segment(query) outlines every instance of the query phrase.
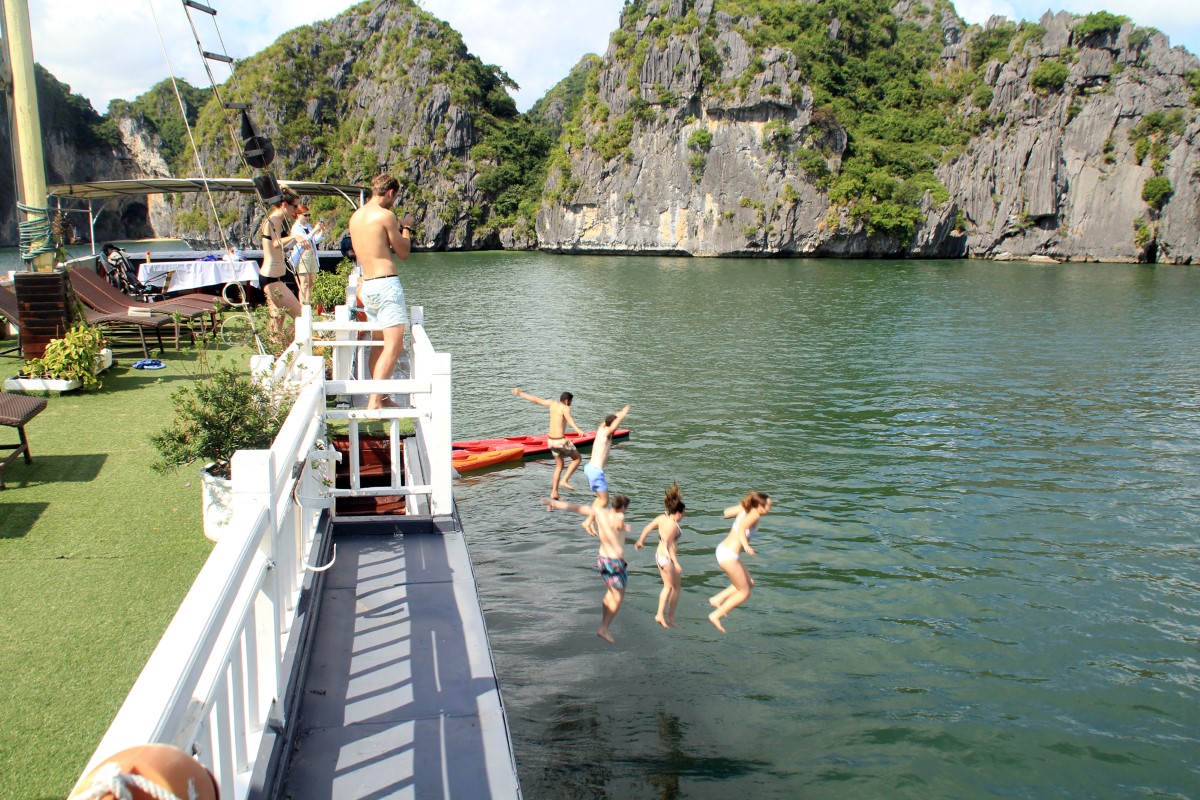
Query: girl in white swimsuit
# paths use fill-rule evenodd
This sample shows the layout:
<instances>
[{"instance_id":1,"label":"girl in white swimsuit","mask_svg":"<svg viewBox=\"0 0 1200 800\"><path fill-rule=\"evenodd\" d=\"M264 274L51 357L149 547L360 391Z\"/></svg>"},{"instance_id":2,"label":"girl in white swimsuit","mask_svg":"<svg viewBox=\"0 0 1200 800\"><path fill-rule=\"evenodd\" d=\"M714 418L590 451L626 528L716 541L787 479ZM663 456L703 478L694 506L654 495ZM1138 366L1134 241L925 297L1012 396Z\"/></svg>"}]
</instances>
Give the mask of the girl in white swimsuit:
<instances>
[{"instance_id":1,"label":"girl in white swimsuit","mask_svg":"<svg viewBox=\"0 0 1200 800\"><path fill-rule=\"evenodd\" d=\"M708 602L716 609L708 616L711 623L721 631L726 632L720 621L733 609L750 597L754 582L747 568L740 560L740 555L743 551L752 557L756 553L749 543L757 532L757 521L772 509L770 496L760 492L751 492L742 499L740 504L726 508L723 515L727 518L736 516L730 532L716 550L717 563L730 579L731 585L712 597Z\"/></svg>"},{"instance_id":2,"label":"girl in white swimsuit","mask_svg":"<svg viewBox=\"0 0 1200 800\"><path fill-rule=\"evenodd\" d=\"M680 595L682 569L677 556L677 545L682 533L678 523L685 516L685 507L678 484L674 482L665 493L664 502L666 513L660 515L646 525L635 545L636 549L641 550L649 533L657 527L659 538L656 561L663 583L655 619L663 628L676 627L675 612Z\"/></svg>"}]
</instances>

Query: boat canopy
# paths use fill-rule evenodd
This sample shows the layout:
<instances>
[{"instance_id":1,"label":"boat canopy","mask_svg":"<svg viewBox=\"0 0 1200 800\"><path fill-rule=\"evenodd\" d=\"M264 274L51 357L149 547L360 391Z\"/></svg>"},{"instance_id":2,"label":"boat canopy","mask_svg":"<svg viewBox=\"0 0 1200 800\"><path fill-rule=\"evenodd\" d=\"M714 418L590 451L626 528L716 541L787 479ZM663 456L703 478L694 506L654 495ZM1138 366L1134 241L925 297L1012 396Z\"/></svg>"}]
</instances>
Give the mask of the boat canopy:
<instances>
[{"instance_id":1,"label":"boat canopy","mask_svg":"<svg viewBox=\"0 0 1200 800\"><path fill-rule=\"evenodd\" d=\"M154 194L216 192L255 193L255 187L251 178L146 178L57 184L48 187L48 194L53 197L84 199L97 199ZM335 184L311 181L279 180L280 186L289 188L301 195L341 195L355 205L360 204L364 195L368 191L365 187L349 184Z\"/></svg>"},{"instance_id":2,"label":"boat canopy","mask_svg":"<svg viewBox=\"0 0 1200 800\"><path fill-rule=\"evenodd\" d=\"M86 202L90 235L93 251L95 251L94 223L109 201L121 197L181 193L224 192L255 194L257 190L251 178L143 178L55 184L48 187L48 194L62 211L85 211L79 208L63 207L63 200ZM311 181L279 180L279 186L291 189L300 195L317 196L341 196L357 209L364 201L370 190L366 187L350 184L337 184Z\"/></svg>"}]
</instances>

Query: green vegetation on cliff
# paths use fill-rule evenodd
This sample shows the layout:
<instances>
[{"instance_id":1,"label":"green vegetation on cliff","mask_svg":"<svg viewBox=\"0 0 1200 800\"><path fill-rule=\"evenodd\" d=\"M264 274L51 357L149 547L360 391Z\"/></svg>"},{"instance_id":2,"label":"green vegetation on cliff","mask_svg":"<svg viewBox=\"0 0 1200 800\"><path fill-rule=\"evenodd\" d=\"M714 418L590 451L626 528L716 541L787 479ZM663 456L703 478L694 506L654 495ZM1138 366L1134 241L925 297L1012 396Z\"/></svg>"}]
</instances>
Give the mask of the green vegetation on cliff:
<instances>
[{"instance_id":1,"label":"green vegetation on cliff","mask_svg":"<svg viewBox=\"0 0 1200 800\"><path fill-rule=\"evenodd\" d=\"M115 118L128 117L139 121L148 132L159 137L161 155L168 165L173 175L192 175L195 171L195 162L187 136L187 128L180 110L180 100L187 114L186 119L188 125L195 125L200 111L212 94L211 88L196 88L183 79L176 79L175 84L167 78L131 102L121 99L114 100L109 104L107 125L112 125Z\"/></svg>"}]
</instances>

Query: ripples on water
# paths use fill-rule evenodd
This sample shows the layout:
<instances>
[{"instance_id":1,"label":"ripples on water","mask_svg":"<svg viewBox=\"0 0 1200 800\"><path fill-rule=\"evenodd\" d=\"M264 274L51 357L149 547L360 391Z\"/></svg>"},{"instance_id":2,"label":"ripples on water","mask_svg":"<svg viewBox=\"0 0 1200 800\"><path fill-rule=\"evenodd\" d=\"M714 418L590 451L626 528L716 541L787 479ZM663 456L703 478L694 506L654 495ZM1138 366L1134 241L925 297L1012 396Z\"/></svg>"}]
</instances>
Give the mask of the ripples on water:
<instances>
[{"instance_id":1,"label":"ripples on water","mask_svg":"<svg viewBox=\"0 0 1200 800\"><path fill-rule=\"evenodd\" d=\"M545 412L508 394L515 384L544 396L576 392L575 416L586 429L629 400L634 437L615 448L608 470L615 490L632 496L635 533L661 509L661 491L679 479L689 507L680 552L685 572L678 630L664 633L653 621L659 586L651 549L628 553L632 579L610 648L594 636L602 585L593 570L595 547L571 516L537 511L550 479L549 461L533 461L467 477L458 487L527 797L1200 797L1197 520L1199 282L1194 268L1079 265L1052 267L964 262L733 261L472 254L414 257L405 273L408 293L427 307L434 342L454 354L456 438L541 431ZM753 488L778 498L750 566L759 586L720 636L706 621L706 598L725 584L711 553L728 528L719 511Z\"/></svg>"}]
</instances>

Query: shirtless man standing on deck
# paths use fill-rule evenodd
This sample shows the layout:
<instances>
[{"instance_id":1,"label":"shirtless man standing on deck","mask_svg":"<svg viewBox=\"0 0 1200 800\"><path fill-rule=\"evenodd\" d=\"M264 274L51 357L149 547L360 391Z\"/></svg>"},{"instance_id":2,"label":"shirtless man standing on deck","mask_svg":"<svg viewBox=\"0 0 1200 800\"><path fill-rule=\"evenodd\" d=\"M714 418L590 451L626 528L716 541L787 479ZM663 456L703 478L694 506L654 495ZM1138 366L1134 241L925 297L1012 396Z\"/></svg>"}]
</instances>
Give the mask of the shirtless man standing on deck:
<instances>
[{"instance_id":1,"label":"shirtless man standing on deck","mask_svg":"<svg viewBox=\"0 0 1200 800\"><path fill-rule=\"evenodd\" d=\"M627 582L627 563L623 558L625 546L625 534L631 530L624 518L630 500L622 494L613 498L611 509L602 507L577 505L547 498L541 500L549 512L554 509L571 511L585 516L585 522L595 526L596 533L585 523L585 529L600 539L597 568L608 588L602 602L602 620L596 634L611 644L614 640L609 628L622 602Z\"/></svg>"},{"instance_id":2,"label":"shirtless man standing on deck","mask_svg":"<svg viewBox=\"0 0 1200 800\"><path fill-rule=\"evenodd\" d=\"M411 213L398 220L392 209L399 194L399 181L383 173L372 180L372 197L350 217L349 231L354 251L361 269L361 294L369 321L385 325L384 330L373 332L373 339L383 342L383 347L371 347L370 366L373 380L391 380L396 364L403 351L405 327L408 321L404 294L393 256L405 261L410 254L412 226L416 223ZM377 409L393 404L380 394L371 394L367 409Z\"/></svg>"},{"instance_id":3,"label":"shirtless man standing on deck","mask_svg":"<svg viewBox=\"0 0 1200 800\"><path fill-rule=\"evenodd\" d=\"M574 396L569 392L563 392L558 401L547 400L524 392L517 388L513 388L512 393L529 401L549 408L550 417L548 435L548 444L555 459L551 497L554 501L559 499L559 487L574 490L568 480L580 464L581 456L573 443L565 437L565 423L570 424L577 434L583 434L572 418L570 407ZM571 462L563 476L564 458L570 458Z\"/></svg>"}]
</instances>

